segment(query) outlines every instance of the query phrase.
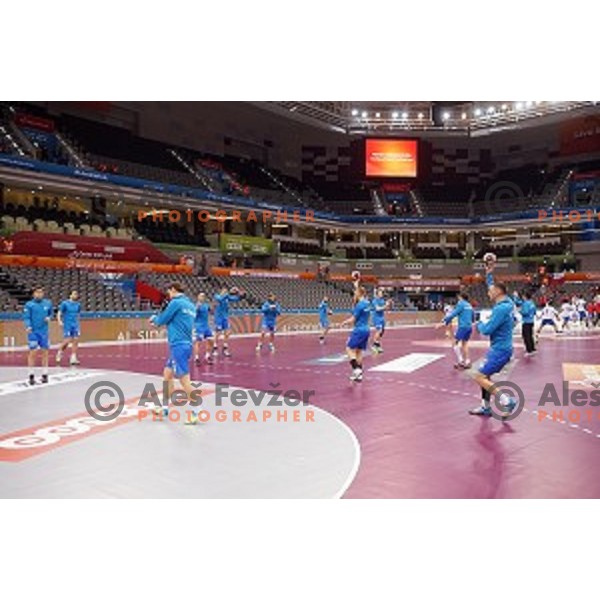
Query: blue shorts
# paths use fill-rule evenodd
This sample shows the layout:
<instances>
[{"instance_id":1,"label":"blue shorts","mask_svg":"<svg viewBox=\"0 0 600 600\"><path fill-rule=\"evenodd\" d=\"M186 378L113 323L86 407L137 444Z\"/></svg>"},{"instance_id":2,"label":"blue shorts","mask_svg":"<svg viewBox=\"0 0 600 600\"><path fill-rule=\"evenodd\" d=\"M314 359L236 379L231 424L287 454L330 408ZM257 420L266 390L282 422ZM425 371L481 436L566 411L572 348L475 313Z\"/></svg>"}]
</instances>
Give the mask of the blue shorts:
<instances>
[{"instance_id":1,"label":"blue shorts","mask_svg":"<svg viewBox=\"0 0 600 600\"><path fill-rule=\"evenodd\" d=\"M506 351L490 349L487 354L482 365L478 371L488 377L501 371L510 361L512 357L512 351Z\"/></svg>"},{"instance_id":2,"label":"blue shorts","mask_svg":"<svg viewBox=\"0 0 600 600\"><path fill-rule=\"evenodd\" d=\"M587 318L587 312L583 311L580 311L579 314L579 319L582 320L586 320Z\"/></svg>"},{"instance_id":3,"label":"blue shorts","mask_svg":"<svg viewBox=\"0 0 600 600\"><path fill-rule=\"evenodd\" d=\"M349 337L347 344L347 348L354 350L366 350L367 348L370 334L369 330L354 330Z\"/></svg>"},{"instance_id":4,"label":"blue shorts","mask_svg":"<svg viewBox=\"0 0 600 600\"><path fill-rule=\"evenodd\" d=\"M263 322L262 325L262 330L265 331L272 333L275 333L276 329L276 324L271 322Z\"/></svg>"},{"instance_id":5,"label":"blue shorts","mask_svg":"<svg viewBox=\"0 0 600 600\"><path fill-rule=\"evenodd\" d=\"M33 332L29 333L27 337L28 341L28 346L30 350L42 349L45 350L49 349L49 342L48 331L44 332Z\"/></svg>"},{"instance_id":6,"label":"blue shorts","mask_svg":"<svg viewBox=\"0 0 600 600\"><path fill-rule=\"evenodd\" d=\"M78 325L64 325L63 328L63 337L66 338L76 338L80 337L80 329Z\"/></svg>"},{"instance_id":7,"label":"blue shorts","mask_svg":"<svg viewBox=\"0 0 600 600\"><path fill-rule=\"evenodd\" d=\"M460 327L456 330L455 335L455 340L458 341L469 341L470 338L472 334L472 328L470 327Z\"/></svg>"},{"instance_id":8,"label":"blue shorts","mask_svg":"<svg viewBox=\"0 0 600 600\"><path fill-rule=\"evenodd\" d=\"M568 323L566 322L570 322L571 318L572 317L566 316L564 317L563 318L563 322Z\"/></svg>"},{"instance_id":9,"label":"blue shorts","mask_svg":"<svg viewBox=\"0 0 600 600\"><path fill-rule=\"evenodd\" d=\"M556 325L555 321L552 319L543 319L541 322L541 327L548 325L555 327Z\"/></svg>"},{"instance_id":10,"label":"blue shorts","mask_svg":"<svg viewBox=\"0 0 600 600\"><path fill-rule=\"evenodd\" d=\"M382 332L385 330L385 322L383 321L374 321L373 324L374 327L377 331Z\"/></svg>"},{"instance_id":11,"label":"blue shorts","mask_svg":"<svg viewBox=\"0 0 600 600\"><path fill-rule=\"evenodd\" d=\"M330 321L326 319L321 319L320 322L320 327L323 329L328 329L330 326Z\"/></svg>"},{"instance_id":12,"label":"blue shorts","mask_svg":"<svg viewBox=\"0 0 600 600\"><path fill-rule=\"evenodd\" d=\"M202 328L204 327L200 327L195 329L196 339L197 341L201 341L207 339L209 339L213 337L213 331L208 327Z\"/></svg>"},{"instance_id":13,"label":"blue shorts","mask_svg":"<svg viewBox=\"0 0 600 600\"><path fill-rule=\"evenodd\" d=\"M192 355L192 345L185 343L183 344L178 344L174 346L169 346L169 357L166 363L165 367L171 369L177 379L189 374L189 365Z\"/></svg>"},{"instance_id":14,"label":"blue shorts","mask_svg":"<svg viewBox=\"0 0 600 600\"><path fill-rule=\"evenodd\" d=\"M228 331L230 328L229 321L228 317L221 317L219 318L215 318L215 327L218 332L224 331Z\"/></svg>"}]
</instances>

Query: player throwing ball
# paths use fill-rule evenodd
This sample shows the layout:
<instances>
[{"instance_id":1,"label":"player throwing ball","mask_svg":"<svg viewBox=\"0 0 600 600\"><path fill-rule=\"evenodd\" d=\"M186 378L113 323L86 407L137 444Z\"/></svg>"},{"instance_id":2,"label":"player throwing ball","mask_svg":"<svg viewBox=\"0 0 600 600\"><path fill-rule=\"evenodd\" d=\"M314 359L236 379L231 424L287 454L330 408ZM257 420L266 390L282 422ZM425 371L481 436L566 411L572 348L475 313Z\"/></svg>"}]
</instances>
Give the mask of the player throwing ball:
<instances>
[{"instance_id":1,"label":"player throwing ball","mask_svg":"<svg viewBox=\"0 0 600 600\"><path fill-rule=\"evenodd\" d=\"M267 336L269 336L269 349L271 352L275 352L274 340L276 329L276 322L277 318L281 313L281 307L277 301L275 294L269 294L268 299L262 306L261 310L263 315L262 322L261 335L260 340L256 347L256 352L260 352Z\"/></svg>"},{"instance_id":2,"label":"player throwing ball","mask_svg":"<svg viewBox=\"0 0 600 600\"><path fill-rule=\"evenodd\" d=\"M360 382L363 380L363 353L367 348L370 334L369 323L371 308L371 304L368 299L366 291L364 287L357 285L354 297L355 304L352 317L344 321L341 325L353 324L353 330L348 340L346 351L352 370L351 381Z\"/></svg>"},{"instance_id":3,"label":"player throwing ball","mask_svg":"<svg viewBox=\"0 0 600 600\"><path fill-rule=\"evenodd\" d=\"M479 322L477 326L479 333L490 337L490 348L479 370L473 377L481 388L482 396L482 405L469 411L471 415L487 417L492 417L491 400L491 391L494 387L491 376L501 371L513 357L513 333L514 323L513 316L514 304L508 296L505 284L498 282L494 282L493 273L496 257L486 260L486 278L488 286L488 296L494 304L490 318L487 323ZM502 392L498 399L504 415L508 416L517 406L515 399Z\"/></svg>"},{"instance_id":4,"label":"player throwing ball","mask_svg":"<svg viewBox=\"0 0 600 600\"><path fill-rule=\"evenodd\" d=\"M68 299L60 303L57 317L60 324L63 328L63 341L58 350L56 356L56 363L60 364L62 359L63 353L70 344L71 346L70 366L80 365L80 363L77 357L78 339L80 336L80 321L81 305L78 299L79 296L77 291L73 290Z\"/></svg>"}]
</instances>

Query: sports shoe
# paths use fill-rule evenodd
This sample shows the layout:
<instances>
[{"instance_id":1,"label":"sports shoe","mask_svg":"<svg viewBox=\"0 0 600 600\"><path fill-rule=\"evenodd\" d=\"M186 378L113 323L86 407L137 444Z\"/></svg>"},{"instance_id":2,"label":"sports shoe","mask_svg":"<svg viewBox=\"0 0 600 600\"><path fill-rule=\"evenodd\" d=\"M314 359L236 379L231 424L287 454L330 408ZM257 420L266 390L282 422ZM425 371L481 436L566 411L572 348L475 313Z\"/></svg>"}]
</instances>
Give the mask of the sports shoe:
<instances>
[{"instance_id":1,"label":"sports shoe","mask_svg":"<svg viewBox=\"0 0 600 600\"><path fill-rule=\"evenodd\" d=\"M75 357L71 357L70 361L70 365L73 366L77 366L81 364L79 360Z\"/></svg>"},{"instance_id":2,"label":"sports shoe","mask_svg":"<svg viewBox=\"0 0 600 600\"><path fill-rule=\"evenodd\" d=\"M56 354L56 358L55 359L57 364L60 364L62 360L62 351L58 350Z\"/></svg>"},{"instance_id":3,"label":"sports shoe","mask_svg":"<svg viewBox=\"0 0 600 600\"><path fill-rule=\"evenodd\" d=\"M226 357L231 357L232 355L228 348L224 348L226 349L223 349L223 356Z\"/></svg>"},{"instance_id":4,"label":"sports shoe","mask_svg":"<svg viewBox=\"0 0 600 600\"><path fill-rule=\"evenodd\" d=\"M47 374L43 374L41 378L41 383L43 384L47 384L49 380Z\"/></svg>"},{"instance_id":5,"label":"sports shoe","mask_svg":"<svg viewBox=\"0 0 600 600\"><path fill-rule=\"evenodd\" d=\"M350 375L350 380L356 382L361 382L363 377L363 374L362 369L354 369L351 376Z\"/></svg>"},{"instance_id":6,"label":"sports shoe","mask_svg":"<svg viewBox=\"0 0 600 600\"><path fill-rule=\"evenodd\" d=\"M207 352L206 359L206 363L209 364L214 364L214 362L212 354L208 353Z\"/></svg>"},{"instance_id":7,"label":"sports shoe","mask_svg":"<svg viewBox=\"0 0 600 600\"><path fill-rule=\"evenodd\" d=\"M275 348L274 344L269 344L269 349L271 353L274 353L275 352Z\"/></svg>"},{"instance_id":8,"label":"sports shoe","mask_svg":"<svg viewBox=\"0 0 600 600\"><path fill-rule=\"evenodd\" d=\"M35 385L36 383L34 375L29 375L29 385Z\"/></svg>"},{"instance_id":9,"label":"sports shoe","mask_svg":"<svg viewBox=\"0 0 600 600\"><path fill-rule=\"evenodd\" d=\"M262 344L257 344L257 345L255 349L257 353L260 352L261 352L262 348Z\"/></svg>"},{"instance_id":10,"label":"sports shoe","mask_svg":"<svg viewBox=\"0 0 600 600\"><path fill-rule=\"evenodd\" d=\"M479 407L469 410L469 414L475 416L491 417L492 413L491 408L482 406L479 406Z\"/></svg>"}]
</instances>

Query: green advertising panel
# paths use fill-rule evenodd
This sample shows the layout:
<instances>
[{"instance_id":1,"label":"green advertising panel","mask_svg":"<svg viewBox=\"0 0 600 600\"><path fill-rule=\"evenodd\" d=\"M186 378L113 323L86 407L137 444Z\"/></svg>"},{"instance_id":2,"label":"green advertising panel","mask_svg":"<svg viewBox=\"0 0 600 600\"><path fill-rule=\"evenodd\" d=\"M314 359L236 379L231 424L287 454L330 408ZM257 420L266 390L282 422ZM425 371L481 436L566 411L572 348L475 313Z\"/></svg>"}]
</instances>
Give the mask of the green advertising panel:
<instances>
[{"instance_id":1,"label":"green advertising panel","mask_svg":"<svg viewBox=\"0 0 600 600\"><path fill-rule=\"evenodd\" d=\"M220 234L220 250L225 253L256 255L269 255L273 254L273 241L265 238L228 234Z\"/></svg>"}]
</instances>

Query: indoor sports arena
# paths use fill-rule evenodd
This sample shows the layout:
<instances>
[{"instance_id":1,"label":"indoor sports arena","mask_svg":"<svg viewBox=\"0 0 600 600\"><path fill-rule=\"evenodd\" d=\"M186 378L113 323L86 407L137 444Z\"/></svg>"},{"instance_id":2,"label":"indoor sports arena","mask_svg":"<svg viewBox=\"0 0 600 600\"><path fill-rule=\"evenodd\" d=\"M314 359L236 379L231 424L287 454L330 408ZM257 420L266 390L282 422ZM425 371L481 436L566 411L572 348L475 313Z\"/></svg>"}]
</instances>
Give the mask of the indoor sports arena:
<instances>
[{"instance_id":1,"label":"indoor sports arena","mask_svg":"<svg viewBox=\"0 0 600 600\"><path fill-rule=\"evenodd\" d=\"M127 102L1 101L0 108L0 498L466 499L599 498L600 479L594 476L600 456L600 107L596 101L401 101Z\"/></svg>"}]
</instances>

